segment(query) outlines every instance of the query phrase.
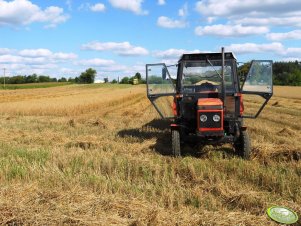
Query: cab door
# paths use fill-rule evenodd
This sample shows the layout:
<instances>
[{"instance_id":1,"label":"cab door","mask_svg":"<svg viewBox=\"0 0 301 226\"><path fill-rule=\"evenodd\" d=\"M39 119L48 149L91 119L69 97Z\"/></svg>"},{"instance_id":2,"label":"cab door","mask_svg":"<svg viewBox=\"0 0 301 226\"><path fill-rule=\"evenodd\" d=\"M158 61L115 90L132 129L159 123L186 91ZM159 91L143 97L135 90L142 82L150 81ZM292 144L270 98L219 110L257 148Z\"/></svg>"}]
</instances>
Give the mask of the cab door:
<instances>
[{"instance_id":1,"label":"cab door","mask_svg":"<svg viewBox=\"0 0 301 226\"><path fill-rule=\"evenodd\" d=\"M147 94L148 99L150 100L155 108L159 114L163 119L167 119L174 118L173 106L173 102L176 92L175 81L175 77L170 75L169 71L164 63L158 64L147 64L146 67Z\"/></svg>"},{"instance_id":2,"label":"cab door","mask_svg":"<svg viewBox=\"0 0 301 226\"><path fill-rule=\"evenodd\" d=\"M243 115L244 118L257 118L273 94L273 81L272 76L273 72L272 67L273 62L269 60L253 60L251 64L249 71L243 82L241 89L244 96L244 101L245 111Z\"/></svg>"}]
</instances>

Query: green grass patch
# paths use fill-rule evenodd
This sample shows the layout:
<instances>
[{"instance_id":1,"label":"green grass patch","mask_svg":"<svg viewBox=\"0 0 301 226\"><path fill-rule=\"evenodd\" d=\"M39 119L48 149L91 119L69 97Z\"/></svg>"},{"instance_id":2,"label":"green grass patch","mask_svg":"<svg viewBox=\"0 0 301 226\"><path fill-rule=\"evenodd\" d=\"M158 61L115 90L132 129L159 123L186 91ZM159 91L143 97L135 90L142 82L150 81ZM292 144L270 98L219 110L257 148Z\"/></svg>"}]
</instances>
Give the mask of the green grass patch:
<instances>
[{"instance_id":1,"label":"green grass patch","mask_svg":"<svg viewBox=\"0 0 301 226\"><path fill-rule=\"evenodd\" d=\"M50 159L50 153L46 150L41 149L33 150L8 148L2 146L0 150L0 172L8 182L15 179L23 180L32 176L34 177L35 173L40 174L41 169L45 166L46 162Z\"/></svg>"},{"instance_id":2,"label":"green grass patch","mask_svg":"<svg viewBox=\"0 0 301 226\"><path fill-rule=\"evenodd\" d=\"M4 89L4 84L0 85L0 90L5 90L3 89L9 90L24 89L28 89L45 88L57 87L62 86L70 85L73 83L67 82L51 82L49 83L37 83L19 84L6 84Z\"/></svg>"},{"instance_id":3,"label":"green grass patch","mask_svg":"<svg viewBox=\"0 0 301 226\"><path fill-rule=\"evenodd\" d=\"M14 163L10 165L6 172L6 179L9 181L15 179L23 179L25 178L27 174L27 170L25 166L17 164L18 163Z\"/></svg>"},{"instance_id":4,"label":"green grass patch","mask_svg":"<svg viewBox=\"0 0 301 226\"><path fill-rule=\"evenodd\" d=\"M102 84L78 84L77 86L81 88L87 89L91 89L106 88L115 89L113 88L120 89L124 89L129 88L134 86L130 84L114 84L108 83L104 83Z\"/></svg>"},{"instance_id":5,"label":"green grass patch","mask_svg":"<svg viewBox=\"0 0 301 226\"><path fill-rule=\"evenodd\" d=\"M46 161L49 160L50 155L48 151L47 150L39 149L35 150L19 149L1 147L2 150L0 150L0 160L3 159L4 159L14 162L12 161L25 162L31 164L36 163L34 164L45 165Z\"/></svg>"}]
</instances>

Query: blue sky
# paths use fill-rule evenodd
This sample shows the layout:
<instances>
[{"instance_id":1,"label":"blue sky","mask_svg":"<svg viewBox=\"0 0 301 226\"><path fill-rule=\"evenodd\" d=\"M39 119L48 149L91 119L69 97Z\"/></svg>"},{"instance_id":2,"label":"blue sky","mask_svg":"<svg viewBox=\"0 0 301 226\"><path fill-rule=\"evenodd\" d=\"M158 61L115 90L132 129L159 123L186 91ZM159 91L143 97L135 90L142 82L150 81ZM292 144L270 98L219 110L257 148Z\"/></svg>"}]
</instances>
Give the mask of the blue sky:
<instances>
[{"instance_id":1,"label":"blue sky","mask_svg":"<svg viewBox=\"0 0 301 226\"><path fill-rule=\"evenodd\" d=\"M107 75L111 79L126 76L132 76L137 72L144 73L146 63L164 62L171 64L175 63L181 54L190 52L219 51L223 45L227 51L233 51L239 61L245 62L252 59L293 60L301 60L301 0L271 0L267 1L253 0L205 0L201 1L155 0L44 0L0 0L0 68L6 68L9 76L17 74L45 74L56 77L75 77L89 67L97 69L99 80Z\"/></svg>"}]
</instances>

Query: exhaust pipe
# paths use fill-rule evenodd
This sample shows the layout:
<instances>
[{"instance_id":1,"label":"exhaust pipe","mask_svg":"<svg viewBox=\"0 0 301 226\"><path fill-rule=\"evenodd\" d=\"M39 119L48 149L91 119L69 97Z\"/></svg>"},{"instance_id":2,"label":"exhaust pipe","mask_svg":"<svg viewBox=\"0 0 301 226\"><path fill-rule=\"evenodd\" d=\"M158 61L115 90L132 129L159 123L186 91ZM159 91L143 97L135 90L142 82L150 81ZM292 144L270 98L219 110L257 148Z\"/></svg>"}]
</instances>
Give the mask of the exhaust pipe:
<instances>
[{"instance_id":1,"label":"exhaust pipe","mask_svg":"<svg viewBox=\"0 0 301 226\"><path fill-rule=\"evenodd\" d=\"M225 51L223 46L221 50L222 58L222 98L224 109L225 107L225 101L226 97L225 90L225 82L224 77L225 71L224 66L225 68Z\"/></svg>"}]
</instances>

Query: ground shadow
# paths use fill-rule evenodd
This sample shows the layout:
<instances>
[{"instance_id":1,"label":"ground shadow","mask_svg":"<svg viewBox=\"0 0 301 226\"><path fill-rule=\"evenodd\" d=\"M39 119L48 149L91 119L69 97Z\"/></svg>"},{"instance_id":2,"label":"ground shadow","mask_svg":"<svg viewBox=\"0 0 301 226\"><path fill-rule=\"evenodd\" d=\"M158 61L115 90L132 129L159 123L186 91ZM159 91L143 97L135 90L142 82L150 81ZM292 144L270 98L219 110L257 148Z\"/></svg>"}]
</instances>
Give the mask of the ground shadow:
<instances>
[{"instance_id":1,"label":"ground shadow","mask_svg":"<svg viewBox=\"0 0 301 226\"><path fill-rule=\"evenodd\" d=\"M154 150L158 153L162 155L172 155L171 148L171 140L170 125L171 121L158 119L154 119L141 127L142 128L130 129L125 129L118 132L118 136L125 138L127 137L131 137L136 139L140 142L151 139L156 138L156 143L149 147ZM213 155L209 154L208 148L204 148L204 146L193 143L185 143L181 144L181 151L183 156L191 156L201 158L208 158ZM226 158L233 157L233 149L225 147L217 147L216 150L220 158Z\"/></svg>"},{"instance_id":2,"label":"ground shadow","mask_svg":"<svg viewBox=\"0 0 301 226\"><path fill-rule=\"evenodd\" d=\"M166 120L155 119L140 127L142 128L130 129L125 129L118 132L118 136L123 137L132 137L137 138L141 143L145 140L156 138L157 139L155 145L149 147L153 149L157 152L163 155L170 155L171 151L170 134L170 121Z\"/></svg>"}]
</instances>

